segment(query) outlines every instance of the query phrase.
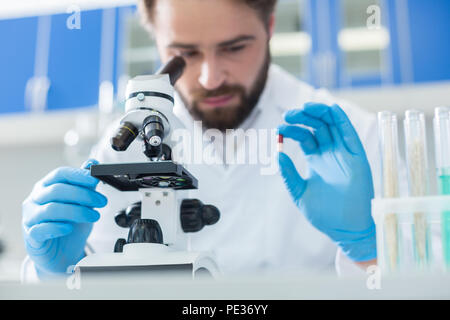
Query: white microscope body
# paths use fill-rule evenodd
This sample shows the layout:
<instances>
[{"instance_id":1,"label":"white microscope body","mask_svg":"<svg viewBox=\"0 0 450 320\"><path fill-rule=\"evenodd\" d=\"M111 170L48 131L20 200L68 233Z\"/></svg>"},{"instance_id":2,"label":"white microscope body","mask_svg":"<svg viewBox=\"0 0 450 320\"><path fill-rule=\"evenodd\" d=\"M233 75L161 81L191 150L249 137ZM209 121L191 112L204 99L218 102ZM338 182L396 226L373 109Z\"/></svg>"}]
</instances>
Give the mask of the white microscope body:
<instances>
[{"instance_id":1,"label":"white microscope body","mask_svg":"<svg viewBox=\"0 0 450 320\"><path fill-rule=\"evenodd\" d=\"M111 140L112 147L117 151L125 151L135 138L143 143L143 151L150 161L144 163L102 164L91 166L91 175L122 191L138 191L141 195L141 202L133 204L115 216L115 220L119 226L130 229L127 240L118 238L113 253L95 253L87 256L78 263L75 270L80 272L82 277L86 275L99 278L115 276L143 279L180 276L190 278L207 275L216 276L220 272L211 254L187 251L186 232L197 232L205 225L213 224L218 221L220 214L216 208L210 205L204 205L197 199L183 199L189 189L197 189L197 180L183 166L172 161L171 156L172 140L170 136L175 129L184 127L173 113L173 85L182 73L185 64L182 58L176 57L167 63L157 75L139 76L130 80L127 86L126 114L121 120L117 133Z\"/></svg>"}]
</instances>

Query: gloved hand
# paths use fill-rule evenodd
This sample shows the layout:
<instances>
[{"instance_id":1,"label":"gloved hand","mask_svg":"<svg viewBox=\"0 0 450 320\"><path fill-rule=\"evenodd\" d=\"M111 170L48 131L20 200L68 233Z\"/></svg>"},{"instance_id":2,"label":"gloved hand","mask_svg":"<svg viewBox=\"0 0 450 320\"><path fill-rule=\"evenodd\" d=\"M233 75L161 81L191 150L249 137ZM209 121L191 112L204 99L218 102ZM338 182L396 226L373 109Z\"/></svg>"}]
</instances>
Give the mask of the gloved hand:
<instances>
[{"instance_id":1,"label":"gloved hand","mask_svg":"<svg viewBox=\"0 0 450 320\"><path fill-rule=\"evenodd\" d=\"M278 126L279 133L286 137L298 141L306 157L310 173L308 178L301 177L290 158L284 153L279 152L279 160L280 170L286 185L296 204L313 226L331 238L343 251L349 258L356 262L368 261L376 258L376 240L375 225L371 215L371 200L374 196L371 170L364 149L356 132L343 110L337 105L330 106L314 103L306 103L303 110L290 110L285 115L285 121L289 124ZM308 129L297 125L305 125L313 130Z\"/></svg>"},{"instance_id":2,"label":"gloved hand","mask_svg":"<svg viewBox=\"0 0 450 320\"><path fill-rule=\"evenodd\" d=\"M34 262L39 277L44 278L59 273L65 273L68 267L75 264L84 257L84 248L94 222L100 218L99 213L92 208L100 208L106 205L107 199L95 190L99 180L91 176L87 169L93 164L98 164L96 160L89 160L79 169L65 167L57 168L35 184L34 188L23 204L23 218L22 223L25 246L29 256Z\"/></svg>"}]
</instances>

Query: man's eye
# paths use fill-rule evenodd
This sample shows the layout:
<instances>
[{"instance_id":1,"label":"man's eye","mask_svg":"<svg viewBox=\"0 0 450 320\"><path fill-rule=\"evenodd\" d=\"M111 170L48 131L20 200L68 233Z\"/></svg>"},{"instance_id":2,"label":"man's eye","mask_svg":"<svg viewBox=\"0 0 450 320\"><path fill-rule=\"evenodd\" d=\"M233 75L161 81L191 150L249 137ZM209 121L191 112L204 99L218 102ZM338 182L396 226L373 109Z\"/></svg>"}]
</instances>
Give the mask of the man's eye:
<instances>
[{"instance_id":1,"label":"man's eye","mask_svg":"<svg viewBox=\"0 0 450 320\"><path fill-rule=\"evenodd\" d=\"M181 56L188 58L196 56L198 53L198 51L185 51L181 53Z\"/></svg>"},{"instance_id":2,"label":"man's eye","mask_svg":"<svg viewBox=\"0 0 450 320\"><path fill-rule=\"evenodd\" d=\"M232 53L237 52L242 50L247 46L243 45L235 45L237 46L226 47L222 50L224 50L224 52L228 52Z\"/></svg>"}]
</instances>

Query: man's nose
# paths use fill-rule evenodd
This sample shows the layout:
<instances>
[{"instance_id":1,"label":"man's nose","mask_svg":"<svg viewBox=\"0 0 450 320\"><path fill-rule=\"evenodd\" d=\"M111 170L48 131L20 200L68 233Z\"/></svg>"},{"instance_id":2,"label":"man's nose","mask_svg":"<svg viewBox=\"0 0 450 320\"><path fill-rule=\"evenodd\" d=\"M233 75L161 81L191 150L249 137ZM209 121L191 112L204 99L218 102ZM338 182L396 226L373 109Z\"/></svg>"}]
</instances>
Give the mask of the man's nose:
<instances>
[{"instance_id":1,"label":"man's nose","mask_svg":"<svg viewBox=\"0 0 450 320\"><path fill-rule=\"evenodd\" d=\"M226 76L224 71L221 67L220 63L218 62L215 56L205 57L201 67L200 75L198 80L204 89L211 90L217 89L224 83Z\"/></svg>"}]
</instances>

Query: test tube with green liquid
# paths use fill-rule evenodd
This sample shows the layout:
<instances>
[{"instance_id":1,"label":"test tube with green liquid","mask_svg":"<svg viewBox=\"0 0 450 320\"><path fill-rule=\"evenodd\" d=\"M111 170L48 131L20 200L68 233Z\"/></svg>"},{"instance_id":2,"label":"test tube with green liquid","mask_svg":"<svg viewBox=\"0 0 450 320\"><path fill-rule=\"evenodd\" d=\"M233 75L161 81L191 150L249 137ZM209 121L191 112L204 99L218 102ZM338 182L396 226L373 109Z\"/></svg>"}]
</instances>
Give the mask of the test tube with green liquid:
<instances>
[{"instance_id":1,"label":"test tube with green liquid","mask_svg":"<svg viewBox=\"0 0 450 320\"><path fill-rule=\"evenodd\" d=\"M398 157L398 131L397 118L396 114L388 111L378 112L378 127L381 151L383 198L394 198L399 197ZM386 266L390 271L394 271L398 268L399 258L398 220L396 212L385 214L383 223L384 235L384 247Z\"/></svg>"},{"instance_id":2,"label":"test tube with green liquid","mask_svg":"<svg viewBox=\"0 0 450 320\"><path fill-rule=\"evenodd\" d=\"M435 142L436 162L438 186L440 194L445 195L450 195L450 108L446 107L440 107L435 109L434 126ZM445 211L441 213L442 243L443 251L443 255L447 270L449 269L450 265L450 211Z\"/></svg>"},{"instance_id":3,"label":"test tube with green liquid","mask_svg":"<svg viewBox=\"0 0 450 320\"><path fill-rule=\"evenodd\" d=\"M425 120L425 116L423 112L415 110L408 110L405 114L404 126L408 181L409 197L420 197L427 196L429 192L427 150ZM427 216L425 212L413 212L413 241L414 255L417 267L421 269L427 266L429 261L430 247L429 230L427 220Z\"/></svg>"}]
</instances>

